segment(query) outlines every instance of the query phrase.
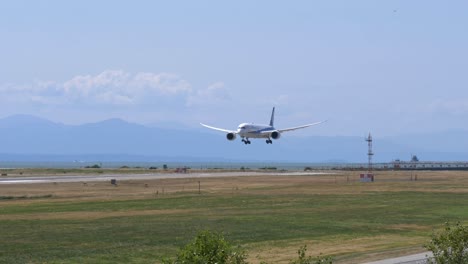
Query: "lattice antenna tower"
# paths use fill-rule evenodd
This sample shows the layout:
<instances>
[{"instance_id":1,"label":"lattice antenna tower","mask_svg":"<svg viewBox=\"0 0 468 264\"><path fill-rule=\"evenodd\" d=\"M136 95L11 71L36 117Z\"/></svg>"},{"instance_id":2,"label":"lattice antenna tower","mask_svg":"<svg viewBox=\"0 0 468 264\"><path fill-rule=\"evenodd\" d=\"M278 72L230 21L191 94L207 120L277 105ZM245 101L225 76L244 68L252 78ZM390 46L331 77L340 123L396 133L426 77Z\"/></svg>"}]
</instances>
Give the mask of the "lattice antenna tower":
<instances>
[{"instance_id":1,"label":"lattice antenna tower","mask_svg":"<svg viewBox=\"0 0 468 264\"><path fill-rule=\"evenodd\" d=\"M370 133L369 134L367 138L365 138L366 143L367 141L368 143L368 154L367 152L368 158L368 172L372 172L372 158L374 154L372 150L372 137Z\"/></svg>"}]
</instances>

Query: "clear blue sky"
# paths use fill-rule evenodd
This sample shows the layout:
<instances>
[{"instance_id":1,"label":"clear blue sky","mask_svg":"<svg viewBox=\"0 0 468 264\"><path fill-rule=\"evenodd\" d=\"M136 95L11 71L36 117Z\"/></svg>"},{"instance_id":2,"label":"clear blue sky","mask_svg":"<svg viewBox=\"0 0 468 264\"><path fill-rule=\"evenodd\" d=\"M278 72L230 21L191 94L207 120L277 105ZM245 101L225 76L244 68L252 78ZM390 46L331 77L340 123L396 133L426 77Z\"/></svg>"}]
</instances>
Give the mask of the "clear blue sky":
<instances>
[{"instance_id":1,"label":"clear blue sky","mask_svg":"<svg viewBox=\"0 0 468 264\"><path fill-rule=\"evenodd\" d=\"M15 114L31 114L67 124L76 124L112 118L122 118L128 121L146 124L180 123L185 126L197 127L199 122L230 128L242 122L268 122L271 106L277 106L277 126L284 127L329 119L327 124L298 132L310 135L364 135L369 131L381 136L468 128L468 2L462 1L232 1L82 1L2 1L0 8L0 118Z\"/></svg>"}]
</instances>

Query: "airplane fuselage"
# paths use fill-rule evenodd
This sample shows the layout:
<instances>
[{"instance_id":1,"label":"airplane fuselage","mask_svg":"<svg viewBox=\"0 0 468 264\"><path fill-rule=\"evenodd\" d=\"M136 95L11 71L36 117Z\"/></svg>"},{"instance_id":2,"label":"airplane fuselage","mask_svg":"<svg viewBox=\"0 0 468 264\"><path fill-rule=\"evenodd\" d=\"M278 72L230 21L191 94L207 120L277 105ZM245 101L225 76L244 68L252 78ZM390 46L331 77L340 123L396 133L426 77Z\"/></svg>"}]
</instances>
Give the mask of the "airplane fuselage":
<instances>
[{"instance_id":1,"label":"airplane fuselage","mask_svg":"<svg viewBox=\"0 0 468 264\"><path fill-rule=\"evenodd\" d=\"M262 132L275 130L276 129L272 126L266 125L260 125L249 123L243 123L238 126L237 133L241 138L269 138L270 134L266 133L262 133Z\"/></svg>"}]
</instances>

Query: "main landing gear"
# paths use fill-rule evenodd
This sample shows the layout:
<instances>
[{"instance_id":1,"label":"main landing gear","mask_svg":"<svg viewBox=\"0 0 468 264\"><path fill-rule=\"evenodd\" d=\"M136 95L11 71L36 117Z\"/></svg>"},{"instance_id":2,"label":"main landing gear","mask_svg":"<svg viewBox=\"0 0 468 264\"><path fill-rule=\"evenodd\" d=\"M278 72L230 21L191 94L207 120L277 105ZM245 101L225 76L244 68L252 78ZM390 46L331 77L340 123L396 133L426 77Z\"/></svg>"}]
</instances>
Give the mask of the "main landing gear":
<instances>
[{"instance_id":1,"label":"main landing gear","mask_svg":"<svg viewBox=\"0 0 468 264\"><path fill-rule=\"evenodd\" d=\"M247 138L244 139L243 137L242 141L243 143L247 145L247 144L251 144L251 141ZM270 139L267 139L266 142L267 144L271 144L274 142Z\"/></svg>"}]
</instances>

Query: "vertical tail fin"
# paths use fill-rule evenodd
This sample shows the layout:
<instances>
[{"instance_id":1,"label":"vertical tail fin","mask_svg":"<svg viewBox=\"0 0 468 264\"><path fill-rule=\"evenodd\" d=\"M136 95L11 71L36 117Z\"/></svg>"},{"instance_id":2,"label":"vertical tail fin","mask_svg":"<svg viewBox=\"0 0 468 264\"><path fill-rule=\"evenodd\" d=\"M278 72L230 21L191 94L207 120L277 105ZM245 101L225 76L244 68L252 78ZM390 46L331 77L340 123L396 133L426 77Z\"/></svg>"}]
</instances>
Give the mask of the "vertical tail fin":
<instances>
[{"instance_id":1,"label":"vertical tail fin","mask_svg":"<svg viewBox=\"0 0 468 264\"><path fill-rule=\"evenodd\" d=\"M271 115L270 124L269 124L272 128L274 125L274 119L275 111L275 107L273 107L272 114Z\"/></svg>"}]
</instances>

